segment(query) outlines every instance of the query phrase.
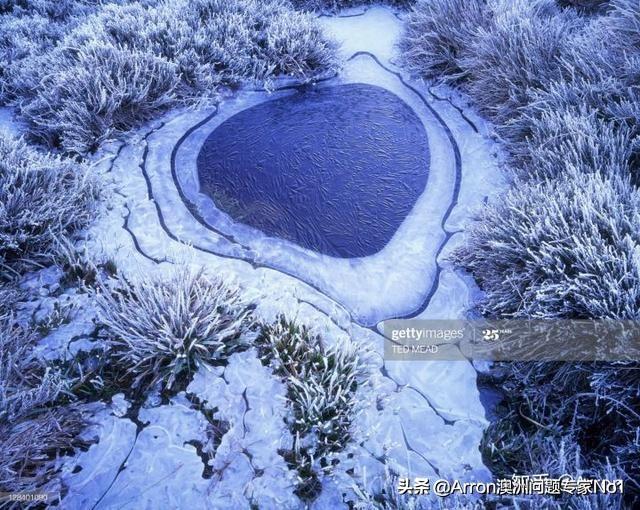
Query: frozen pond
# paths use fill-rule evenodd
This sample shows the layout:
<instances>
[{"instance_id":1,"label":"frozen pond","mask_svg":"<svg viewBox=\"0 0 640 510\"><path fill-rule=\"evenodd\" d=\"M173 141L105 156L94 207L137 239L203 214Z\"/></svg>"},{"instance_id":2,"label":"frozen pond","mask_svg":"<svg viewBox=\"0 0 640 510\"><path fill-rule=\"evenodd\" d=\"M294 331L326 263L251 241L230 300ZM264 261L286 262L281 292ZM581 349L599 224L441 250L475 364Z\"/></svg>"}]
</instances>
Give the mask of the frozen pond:
<instances>
[{"instance_id":1,"label":"frozen pond","mask_svg":"<svg viewBox=\"0 0 640 510\"><path fill-rule=\"evenodd\" d=\"M237 113L214 130L206 140L198 156L197 167L202 192L213 199L217 207L236 220L259 230L268 235L288 240L308 249L327 255L347 258L374 255L387 244L404 220L425 188L429 164L429 150L426 132L419 117L402 99L381 87L361 83L300 90L295 94L262 103Z\"/></svg>"},{"instance_id":2,"label":"frozen pond","mask_svg":"<svg viewBox=\"0 0 640 510\"><path fill-rule=\"evenodd\" d=\"M438 260L453 234L461 194L470 190L481 201L480 187L462 188L462 161L469 156L476 171L483 165L475 146L465 138L464 155L441 111L443 106L369 52L357 52L344 63L340 75L312 86L295 87L284 81L271 92L246 89L220 104L217 109L196 117L190 112L171 121L162 132L176 134L172 142L158 133L150 137L143 165L151 194L157 189L170 204L166 215L157 201L155 205L163 226L176 238L209 253L248 262L254 267L268 268L304 282L347 310L359 325L374 327L386 319L414 316L425 310L439 287L441 267Z\"/></svg>"}]
</instances>

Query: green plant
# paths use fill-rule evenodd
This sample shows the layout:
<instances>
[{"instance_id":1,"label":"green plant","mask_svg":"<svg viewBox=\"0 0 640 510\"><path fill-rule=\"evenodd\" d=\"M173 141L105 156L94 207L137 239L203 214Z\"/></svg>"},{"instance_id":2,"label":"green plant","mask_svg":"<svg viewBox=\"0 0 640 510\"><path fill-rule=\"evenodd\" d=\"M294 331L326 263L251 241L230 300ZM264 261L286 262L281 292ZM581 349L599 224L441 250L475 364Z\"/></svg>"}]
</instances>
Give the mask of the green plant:
<instances>
[{"instance_id":1,"label":"green plant","mask_svg":"<svg viewBox=\"0 0 640 510\"><path fill-rule=\"evenodd\" d=\"M274 323L263 327L257 341L263 361L273 367L275 373L283 378L287 386L287 397L292 413L290 429L294 438L293 449L284 453L285 459L298 471L299 479L297 493L303 500L313 500L320 491L318 472L330 472L334 463L331 455L343 450L351 439L351 425L358 409L357 390L364 382L365 369L356 349L350 344L342 343L327 347L319 336L311 334L308 328L281 317Z\"/></svg>"}]
</instances>

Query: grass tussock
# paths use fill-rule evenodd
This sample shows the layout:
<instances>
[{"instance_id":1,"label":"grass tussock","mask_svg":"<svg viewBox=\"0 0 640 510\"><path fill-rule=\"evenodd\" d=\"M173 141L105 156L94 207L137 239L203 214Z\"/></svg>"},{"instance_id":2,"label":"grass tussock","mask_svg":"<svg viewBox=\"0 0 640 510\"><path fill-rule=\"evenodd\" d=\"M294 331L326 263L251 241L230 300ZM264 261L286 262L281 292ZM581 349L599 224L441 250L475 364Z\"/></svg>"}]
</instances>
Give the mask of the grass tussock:
<instances>
[{"instance_id":1,"label":"grass tussock","mask_svg":"<svg viewBox=\"0 0 640 510\"><path fill-rule=\"evenodd\" d=\"M329 474L336 461L335 454L344 449L351 439L351 425L358 409L357 390L363 382L364 366L356 350L349 344L337 344L331 347L326 346L320 337L312 335L308 328L281 317L277 322L263 327L257 341L263 361L272 367L277 375L283 378L287 386L287 397L292 413L290 429L294 438L293 450L282 453L290 466L298 471L298 486L295 493L304 501L311 501L321 492L320 474Z\"/></svg>"},{"instance_id":2,"label":"grass tussock","mask_svg":"<svg viewBox=\"0 0 640 510\"><path fill-rule=\"evenodd\" d=\"M474 98L480 110L498 125L503 125L519 114L519 109L529 103L529 94L560 78L560 60L565 49L569 46L570 34L580 26L582 19L571 9L560 9L553 0L539 0L531 1L519 0L514 2L498 1L491 13L491 23L478 26L470 45L460 64L468 78L464 85L465 90Z\"/></svg>"},{"instance_id":3,"label":"grass tussock","mask_svg":"<svg viewBox=\"0 0 640 510\"><path fill-rule=\"evenodd\" d=\"M497 476L509 476L514 472L529 473L532 466L555 477L567 472L593 478L625 478L625 490L631 497L629 505L640 488L637 475L640 471L638 434L640 430L640 371L637 366L626 363L607 364L603 363L586 363L574 364L558 363L521 363L502 366L496 374L502 381L503 390L508 391L504 418L491 425L483 446L485 460ZM620 498L612 498L609 508L619 508Z\"/></svg>"},{"instance_id":4,"label":"grass tussock","mask_svg":"<svg viewBox=\"0 0 640 510\"><path fill-rule=\"evenodd\" d=\"M145 389L161 382L163 389L172 390L178 385L182 386L192 373L202 366L220 363L236 350L246 345L245 333L251 325L251 308L240 298L238 290L204 273L180 267L167 277L157 276L134 283L121 276L113 279L102 285L96 297L98 309L99 323L106 331L108 354L113 365L133 383L134 388Z\"/></svg>"},{"instance_id":5,"label":"grass tussock","mask_svg":"<svg viewBox=\"0 0 640 510\"><path fill-rule=\"evenodd\" d=\"M86 17L94 13L103 5L110 3L123 3L118 0L0 0L0 102L6 101L14 90L9 78L18 72L21 66L28 58L38 56L51 49L74 27Z\"/></svg>"},{"instance_id":6,"label":"grass tussock","mask_svg":"<svg viewBox=\"0 0 640 510\"><path fill-rule=\"evenodd\" d=\"M33 268L50 259L58 239L63 236L71 236L89 223L93 217L96 194L96 188L87 177L85 167L73 161L43 154L26 145L23 141L0 135L0 268L6 277L11 277L26 269Z\"/></svg>"},{"instance_id":7,"label":"grass tussock","mask_svg":"<svg viewBox=\"0 0 640 510\"><path fill-rule=\"evenodd\" d=\"M394 6L405 8L411 5L415 0L331 0L292 0L292 4L297 8L318 11L336 12L343 9L366 5L387 4Z\"/></svg>"},{"instance_id":8,"label":"grass tussock","mask_svg":"<svg viewBox=\"0 0 640 510\"><path fill-rule=\"evenodd\" d=\"M464 80L469 71L460 62L475 37L478 28L488 25L491 18L485 0L418 0L406 22L405 34L399 44L404 64L412 72L428 79L437 78L447 82L455 83Z\"/></svg>"},{"instance_id":9,"label":"grass tussock","mask_svg":"<svg viewBox=\"0 0 640 510\"><path fill-rule=\"evenodd\" d=\"M562 178L520 185L501 200L483 210L478 224L469 235L469 242L473 249L463 249L457 255L458 262L474 274L481 287L490 290L480 307L485 314L496 317L539 318L623 318L636 320L640 318L640 269L637 258L637 251L640 240L640 192L631 186L628 179L589 174L577 178L569 173Z\"/></svg>"},{"instance_id":10,"label":"grass tussock","mask_svg":"<svg viewBox=\"0 0 640 510\"><path fill-rule=\"evenodd\" d=\"M452 82L469 94L479 109L494 122L497 134L504 143L513 185L510 191L487 205L468 233L467 244L453 255L461 267L472 273L487 296L480 309L491 317L595 319L601 318L637 320L640 314L639 203L640 137L640 5L634 0L559 2L540 0L529 2L497 0L476 3L483 14L456 7L454 0L416 3L403 44L408 68L424 77ZM625 500L585 501L585 508L617 508L636 505L640 498L638 455L640 392L637 362L592 364L526 363L501 364L496 371L497 382L506 394L502 417L490 426L485 437L485 456L496 474L568 471L627 479ZM436 24L428 13L440 15Z\"/></svg>"},{"instance_id":11,"label":"grass tussock","mask_svg":"<svg viewBox=\"0 0 640 510\"><path fill-rule=\"evenodd\" d=\"M0 448L2 452L0 459L0 492L15 492L49 491L55 494L60 488L51 484L57 475L56 458L71 451L83 443L77 438L85 424L79 408L65 403L67 386L65 380L49 368L34 355L33 348L38 337L33 333L16 326L10 318L0 319Z\"/></svg>"},{"instance_id":12,"label":"grass tussock","mask_svg":"<svg viewBox=\"0 0 640 510\"><path fill-rule=\"evenodd\" d=\"M128 130L176 105L216 99L223 88L234 86L246 80L268 81L279 76L290 76L309 81L335 67L334 44L325 38L312 15L294 11L286 0L181 0L176 2L106 4L89 16L69 14L70 21L56 28L41 25L40 15L20 16L5 14L1 19L5 30L4 43L0 39L0 55L6 63L4 75L0 75L5 98L13 102L29 125L32 136L38 140L72 153L83 154L94 149L104 140Z\"/></svg>"}]
</instances>

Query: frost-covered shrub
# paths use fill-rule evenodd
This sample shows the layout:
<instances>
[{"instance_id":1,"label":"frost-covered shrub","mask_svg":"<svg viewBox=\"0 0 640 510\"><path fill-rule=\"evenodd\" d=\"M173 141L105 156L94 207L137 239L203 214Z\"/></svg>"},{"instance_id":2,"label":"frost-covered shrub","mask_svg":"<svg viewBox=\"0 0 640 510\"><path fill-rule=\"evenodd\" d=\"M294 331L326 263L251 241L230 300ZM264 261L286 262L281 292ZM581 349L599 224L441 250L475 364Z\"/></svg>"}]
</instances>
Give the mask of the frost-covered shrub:
<instances>
[{"instance_id":1,"label":"frost-covered shrub","mask_svg":"<svg viewBox=\"0 0 640 510\"><path fill-rule=\"evenodd\" d=\"M51 50L21 61L20 69L11 74L8 87L16 99L16 104L37 138L53 145L61 145L66 151L82 154L93 149L105 138L129 129L173 105L218 97L220 86L232 86L244 80L267 81L277 76L290 75L303 80L310 80L335 66L334 44L327 40L311 15L293 11L285 0L178 0L150 4L108 5L79 23Z\"/></svg>"},{"instance_id":2,"label":"frost-covered shrub","mask_svg":"<svg viewBox=\"0 0 640 510\"><path fill-rule=\"evenodd\" d=\"M581 175L567 175L557 179L518 185L507 194L483 211L479 222L470 229L467 246L456 252L456 261L474 275L481 287L488 290L486 301L481 308L486 314L498 317L579 318L640 318L640 193L623 176Z\"/></svg>"},{"instance_id":3,"label":"frost-covered shrub","mask_svg":"<svg viewBox=\"0 0 640 510\"><path fill-rule=\"evenodd\" d=\"M292 0L292 3L296 8L321 11L324 10L334 12L341 9L364 5L375 4L388 4L401 7L406 7L414 3L415 0Z\"/></svg>"},{"instance_id":4,"label":"frost-covered shrub","mask_svg":"<svg viewBox=\"0 0 640 510\"><path fill-rule=\"evenodd\" d=\"M506 97L502 97L509 121L497 124L514 167L520 176L513 189L501 202L488 207L470 234L470 246L459 260L476 275L488 295L485 311L495 316L506 315L549 317L636 317L638 289L636 251L638 161L639 145L637 93L627 86L625 72L619 70L621 59L635 58L633 51L613 29L608 15L573 32L559 59L559 75L536 90L526 90L526 103L516 109ZM528 88L521 82L521 91ZM530 43L523 38L522 46Z\"/></svg>"},{"instance_id":5,"label":"frost-covered shrub","mask_svg":"<svg viewBox=\"0 0 640 510\"><path fill-rule=\"evenodd\" d=\"M555 130L564 119L569 123L566 130L574 131L582 118L587 123L583 137L595 140L594 137L607 136L600 143L611 144L610 136L626 128L616 120L620 116L616 114L607 115L607 111L621 100L621 83L618 79L602 77L598 81L576 76L570 81L563 79L549 83L544 90L529 91L529 103L521 107L506 124L495 126L512 159L511 164L518 172L530 156L532 152L540 148L555 150L560 147L551 135L544 140L544 131L548 129ZM562 141L578 140L580 135L574 132L562 137ZM539 143L549 143L544 148L531 142L534 135Z\"/></svg>"},{"instance_id":6,"label":"frost-covered shrub","mask_svg":"<svg viewBox=\"0 0 640 510\"><path fill-rule=\"evenodd\" d=\"M610 0L558 0L558 4L563 7L571 7L576 9L580 12L588 14L600 13L604 11L608 4Z\"/></svg>"},{"instance_id":7,"label":"frost-covered shrub","mask_svg":"<svg viewBox=\"0 0 640 510\"><path fill-rule=\"evenodd\" d=\"M633 273L637 201L633 186L638 183L639 112L634 63L640 58L640 49L634 40L640 8L634 2L612 2L605 15L587 21L578 18L572 9L562 9L548 0L508 2L497 0L488 3L492 23L478 28L459 65L469 74L463 85L479 107L493 118L518 176L514 190L486 211L470 236L470 246L462 257L463 265L475 273L488 296L485 312L495 315L576 316L633 316L638 285L629 277L615 280L620 289L608 283L615 273L621 277L625 267L617 267L601 254L608 253ZM450 28L444 19L432 29L446 37ZM601 250L594 254L589 262L588 249ZM608 211L606 220L597 218L602 211ZM575 303L567 296L575 294Z\"/></svg>"},{"instance_id":8,"label":"frost-covered shrub","mask_svg":"<svg viewBox=\"0 0 640 510\"><path fill-rule=\"evenodd\" d=\"M121 0L8 0L0 0L0 104L15 97L16 88L13 82L20 73L24 59L38 56L53 48L63 36L90 14L94 12L103 5L108 3L121 2Z\"/></svg>"},{"instance_id":9,"label":"frost-covered shrub","mask_svg":"<svg viewBox=\"0 0 640 510\"><path fill-rule=\"evenodd\" d=\"M19 140L0 135L0 276L8 276L48 259L55 241L63 235L71 235L88 224L93 215L95 188L86 177L84 167L72 161L39 153Z\"/></svg>"},{"instance_id":10,"label":"frost-covered shrub","mask_svg":"<svg viewBox=\"0 0 640 510\"><path fill-rule=\"evenodd\" d=\"M331 455L343 450L351 439L351 425L358 409L357 389L363 383L364 365L353 345L342 343L327 347L319 336L313 336L308 329L282 317L274 323L263 327L257 341L263 360L273 367L275 373L285 380L287 387L287 397L292 413L290 428L294 438L293 450L284 454L290 466L298 470L299 482L296 492L303 500L312 500L318 495L320 488L318 477L320 471L329 473L333 465Z\"/></svg>"},{"instance_id":11,"label":"frost-covered shrub","mask_svg":"<svg viewBox=\"0 0 640 510\"><path fill-rule=\"evenodd\" d=\"M471 46L479 27L487 26L490 22L490 13L485 0L418 0L412 10L406 22L406 29L400 43L400 48L405 66L414 73L428 79L436 79L449 82L457 82L463 79L469 72L460 65L460 60L465 51Z\"/></svg>"},{"instance_id":12,"label":"frost-covered shrub","mask_svg":"<svg viewBox=\"0 0 640 510\"><path fill-rule=\"evenodd\" d=\"M2 324L14 315L16 304L23 300L25 293L24 291L15 285L15 281L4 281L0 277L0 324Z\"/></svg>"},{"instance_id":13,"label":"frost-covered shrub","mask_svg":"<svg viewBox=\"0 0 640 510\"><path fill-rule=\"evenodd\" d=\"M627 45L636 49L640 49L640 8L635 0L610 0L610 11L608 12L607 21L617 36Z\"/></svg>"},{"instance_id":14,"label":"frost-covered shrub","mask_svg":"<svg viewBox=\"0 0 640 510\"><path fill-rule=\"evenodd\" d=\"M149 53L176 63L189 93L200 95L213 94L220 82L233 83L246 79L263 80L275 75L288 74L307 79L333 65L333 44L325 39L319 27L309 15L291 11L288 4L281 0L269 0L265 2L254 0L198 0L189 2L161 2L157 6L147 7L137 4L107 7L72 32L65 43L76 46L99 42Z\"/></svg>"},{"instance_id":15,"label":"frost-covered shrub","mask_svg":"<svg viewBox=\"0 0 640 510\"><path fill-rule=\"evenodd\" d=\"M161 381L164 388L172 390L176 384L180 384L201 366L219 363L236 350L245 345L245 334L252 323L251 308L241 299L237 288L231 287L201 271L179 268L166 277L157 276L134 283L121 276L105 283L97 294L98 322L107 331L107 344L111 361L133 380L134 387L144 389Z\"/></svg>"},{"instance_id":16,"label":"frost-covered shrub","mask_svg":"<svg viewBox=\"0 0 640 510\"><path fill-rule=\"evenodd\" d=\"M556 477L565 474L603 479L625 479L626 503L620 494L609 497L592 498L590 502L595 505L584 508L634 508L638 501L640 469L640 445L636 437L640 429L640 371L635 363L530 363L521 362L498 365L499 385L505 396L503 415L491 424L485 434L482 446L484 460L497 477L508 477L515 473L530 473L532 469Z\"/></svg>"},{"instance_id":17,"label":"frost-covered shrub","mask_svg":"<svg viewBox=\"0 0 640 510\"><path fill-rule=\"evenodd\" d=\"M495 0L493 5L492 22L489 26L480 27L468 50L460 61L460 67L472 77L463 85L481 110L500 126L518 114L518 109L529 103L529 94L533 91L543 89L551 82L560 77L560 60L568 37L579 24L574 11L560 10L552 0L538 0L531 2L520 0L513 2L506 0Z\"/></svg>"},{"instance_id":18,"label":"frost-covered shrub","mask_svg":"<svg viewBox=\"0 0 640 510\"><path fill-rule=\"evenodd\" d=\"M511 150L519 148L521 152L513 155L519 164L515 167L522 178L538 180L560 177L564 175L578 175L598 172L606 176L615 175L625 177L630 175L630 168L635 142L629 129L598 117L595 111L579 107L574 111L564 111L560 109L546 108L538 112L537 118L529 119L528 136L519 145L513 144Z\"/></svg>"},{"instance_id":19,"label":"frost-covered shrub","mask_svg":"<svg viewBox=\"0 0 640 510\"><path fill-rule=\"evenodd\" d=\"M50 484L57 474L56 460L60 455L70 451L81 444L77 437L84 426L84 422L78 409L60 402L60 398L67 384L33 355L33 348L37 338L33 333L21 329L6 319L0 322L0 450L0 492L25 492L55 489Z\"/></svg>"},{"instance_id":20,"label":"frost-covered shrub","mask_svg":"<svg viewBox=\"0 0 640 510\"><path fill-rule=\"evenodd\" d=\"M22 62L26 57L38 55L51 48L62 35L60 27L46 18L38 15L27 17L6 16L0 16L0 103L11 97L13 91L12 76L17 73Z\"/></svg>"},{"instance_id":21,"label":"frost-covered shrub","mask_svg":"<svg viewBox=\"0 0 640 510\"><path fill-rule=\"evenodd\" d=\"M473 274L487 296L480 310L492 317L637 319L640 314L640 190L640 92L640 4L632 0L613 0L600 9L601 2L561 1L560 8L549 1L528 2L488 1L492 23L479 29L457 63L467 77L462 85L483 112L491 117L507 152L509 169L515 172L511 190L487 205L468 234L467 245L453 255L458 263ZM505 395L504 412L486 431L483 448L486 462L495 474L532 473L583 473L596 478L626 476L626 497L582 499L574 508L616 508L637 506L639 406L638 363L505 363L493 372ZM535 500L532 507L564 508L563 501ZM445 38L452 29L444 19L432 29ZM454 81L460 71L446 69ZM428 51L438 51L433 41Z\"/></svg>"},{"instance_id":22,"label":"frost-covered shrub","mask_svg":"<svg viewBox=\"0 0 640 510\"><path fill-rule=\"evenodd\" d=\"M413 73L427 78L451 82L461 82L481 110L500 125L514 117L520 107L527 105L531 91L545 88L547 84L561 76L561 58L569 37L583 22L573 9L562 9L552 0L494 0L490 1L476 0L470 2L454 0L419 0L407 22L407 29L400 43L405 64Z\"/></svg>"},{"instance_id":23,"label":"frost-covered shrub","mask_svg":"<svg viewBox=\"0 0 640 510\"><path fill-rule=\"evenodd\" d=\"M119 0L0 0L0 14L10 13L17 15L27 15L34 14L49 18L53 21L58 21L67 19L72 16L85 15L93 11L100 4Z\"/></svg>"},{"instance_id":24,"label":"frost-covered shrub","mask_svg":"<svg viewBox=\"0 0 640 510\"><path fill-rule=\"evenodd\" d=\"M140 122L151 119L176 101L175 90L180 81L175 65L151 54L127 50L107 45L101 46L97 45L78 49L66 49L57 51L38 61L43 69L58 67L58 72L39 77L36 87L40 91L32 100L21 106L22 116L29 120L32 136L50 145L61 145L68 151L81 154L96 148L101 142L113 135L115 131L125 131L135 126Z\"/></svg>"}]
</instances>

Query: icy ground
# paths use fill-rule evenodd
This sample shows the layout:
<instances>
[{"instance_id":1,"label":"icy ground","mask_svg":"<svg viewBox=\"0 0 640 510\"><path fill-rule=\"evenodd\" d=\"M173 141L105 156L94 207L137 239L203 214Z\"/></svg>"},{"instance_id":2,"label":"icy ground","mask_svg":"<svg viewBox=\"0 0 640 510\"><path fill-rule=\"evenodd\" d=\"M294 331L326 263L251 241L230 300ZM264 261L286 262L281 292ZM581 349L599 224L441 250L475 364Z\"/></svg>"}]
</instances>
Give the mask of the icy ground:
<instances>
[{"instance_id":1,"label":"icy ground","mask_svg":"<svg viewBox=\"0 0 640 510\"><path fill-rule=\"evenodd\" d=\"M471 363L435 361L389 362L382 358L381 320L399 317L462 319L478 295L472 283L454 271L445 256L462 241L464 228L477 206L500 186L494 150L484 124L455 94L408 79L394 63L401 22L390 8L374 7L359 15L321 18L328 33L343 44L344 70L328 83L367 83L384 87L406 101L422 119L429 138L432 159L427 189L388 246L375 256L350 261L317 255L281 241L248 234L218 213L197 193L194 166L202 139L227 117L251 105L291 92L284 89L268 94L247 89L229 98L216 110L175 111L120 143L104 148L94 161L106 189L113 190L109 208L89 234L90 250L114 259L122 272L141 280L178 262L207 266L208 270L240 284L257 304L257 313L267 321L282 313L308 324L331 342L347 334L371 350L372 376L362 394L363 410L356 420L355 442L343 454L334 475L323 479L323 492L311 507L319 509L344 509L356 482L374 492L385 474L385 464L402 475L482 480L491 476L482 462L478 448L486 421L476 384L476 371ZM295 477L277 451L292 442L285 423L284 385L249 351L232 356L227 367L198 373L186 391L166 403L152 396L139 411L119 395L106 404L95 403L91 409L93 425L84 434L95 442L87 450L64 462L64 478L68 491L62 505L65 509L158 508L303 508L293 491ZM78 318L42 341L42 355L53 357L88 348L95 339L90 310L79 302ZM49 272L39 276L54 287L56 275ZM190 200L197 205L196 218L186 204Z\"/></svg>"}]
</instances>

